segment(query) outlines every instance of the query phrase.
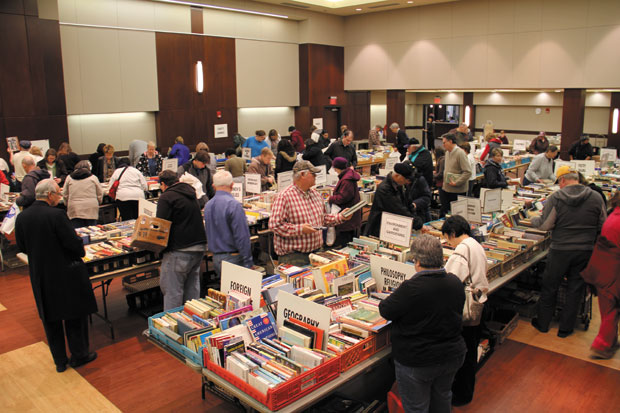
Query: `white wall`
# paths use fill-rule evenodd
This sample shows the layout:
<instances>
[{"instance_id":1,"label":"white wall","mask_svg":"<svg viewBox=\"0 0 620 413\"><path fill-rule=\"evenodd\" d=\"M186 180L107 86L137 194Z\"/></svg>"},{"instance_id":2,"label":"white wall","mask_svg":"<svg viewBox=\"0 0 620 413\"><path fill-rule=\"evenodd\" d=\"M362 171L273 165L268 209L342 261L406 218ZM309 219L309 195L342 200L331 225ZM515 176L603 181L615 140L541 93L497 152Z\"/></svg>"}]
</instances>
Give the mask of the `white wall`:
<instances>
[{"instance_id":1,"label":"white wall","mask_svg":"<svg viewBox=\"0 0 620 413\"><path fill-rule=\"evenodd\" d=\"M156 141L155 114L151 112L137 112L135 113L97 114L75 115L68 115L67 120L71 146L76 153L83 154L91 153L95 151L99 143L107 143L113 145L117 151L127 150L130 142L135 139L147 141Z\"/></svg>"},{"instance_id":2,"label":"white wall","mask_svg":"<svg viewBox=\"0 0 620 413\"><path fill-rule=\"evenodd\" d=\"M564 88L614 88L620 84L617 68L620 63L620 2L616 0L463 0L459 1L349 17L345 18L345 90L391 89Z\"/></svg>"},{"instance_id":3,"label":"white wall","mask_svg":"<svg viewBox=\"0 0 620 413\"><path fill-rule=\"evenodd\" d=\"M387 95L386 90L380 91L371 91L370 98L370 125L369 130L376 125L385 125L387 122Z\"/></svg>"},{"instance_id":4,"label":"white wall","mask_svg":"<svg viewBox=\"0 0 620 413\"><path fill-rule=\"evenodd\" d=\"M238 125L239 133L246 137L255 135L255 131L261 129L268 133L270 129L276 129L281 136L288 135L288 127L295 124L294 108L288 107L272 107L270 108L238 108Z\"/></svg>"},{"instance_id":5,"label":"white wall","mask_svg":"<svg viewBox=\"0 0 620 413\"><path fill-rule=\"evenodd\" d=\"M237 102L238 107L264 107L287 106L299 106L299 48L297 44L258 41L237 39L235 44L236 60Z\"/></svg>"}]
</instances>

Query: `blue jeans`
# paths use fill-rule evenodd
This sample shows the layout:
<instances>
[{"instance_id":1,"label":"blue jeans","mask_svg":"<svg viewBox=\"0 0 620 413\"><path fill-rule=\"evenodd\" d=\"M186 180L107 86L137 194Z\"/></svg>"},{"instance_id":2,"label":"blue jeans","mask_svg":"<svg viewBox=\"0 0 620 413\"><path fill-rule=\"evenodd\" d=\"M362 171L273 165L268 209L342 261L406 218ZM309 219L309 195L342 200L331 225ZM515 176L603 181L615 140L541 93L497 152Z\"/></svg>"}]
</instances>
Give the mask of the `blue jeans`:
<instances>
[{"instance_id":1,"label":"blue jeans","mask_svg":"<svg viewBox=\"0 0 620 413\"><path fill-rule=\"evenodd\" d=\"M232 255L231 253L213 253L213 263L215 271L218 277L221 277L221 272L222 262L224 261L244 267L243 261L243 257L239 254Z\"/></svg>"},{"instance_id":2,"label":"blue jeans","mask_svg":"<svg viewBox=\"0 0 620 413\"><path fill-rule=\"evenodd\" d=\"M465 355L451 358L441 363L428 366L418 367L412 367L403 365L395 360L395 373L399 392L403 407L406 413L422 412L441 413L447 413L451 412L451 404L452 394L451 389L453 380L456 373L463 363Z\"/></svg>"},{"instance_id":3,"label":"blue jeans","mask_svg":"<svg viewBox=\"0 0 620 413\"><path fill-rule=\"evenodd\" d=\"M204 255L203 251L170 251L163 255L161 266L160 285L164 298L164 311L181 306L188 300L192 299L196 299L200 297L200 281L199 274L201 261Z\"/></svg>"}]
</instances>

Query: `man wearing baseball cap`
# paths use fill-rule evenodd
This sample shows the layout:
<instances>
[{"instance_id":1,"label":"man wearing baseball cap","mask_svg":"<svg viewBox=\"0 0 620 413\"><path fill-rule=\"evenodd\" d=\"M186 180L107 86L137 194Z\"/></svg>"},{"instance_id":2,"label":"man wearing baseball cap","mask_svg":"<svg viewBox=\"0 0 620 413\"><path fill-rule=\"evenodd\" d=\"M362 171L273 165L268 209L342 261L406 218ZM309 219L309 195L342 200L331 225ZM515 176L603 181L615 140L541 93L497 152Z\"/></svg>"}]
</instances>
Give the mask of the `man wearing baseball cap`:
<instances>
[{"instance_id":1,"label":"man wearing baseball cap","mask_svg":"<svg viewBox=\"0 0 620 413\"><path fill-rule=\"evenodd\" d=\"M22 162L25 156L29 155L29 150L31 147L31 142L27 140L19 140L20 151L14 153L7 149L11 156L9 161L14 165L15 171L15 177L20 184L20 188L17 192L21 191L21 183L26 173L22 165Z\"/></svg>"},{"instance_id":2,"label":"man wearing baseball cap","mask_svg":"<svg viewBox=\"0 0 620 413\"><path fill-rule=\"evenodd\" d=\"M309 161L302 160L296 162L293 168L293 184L279 193L272 206L269 222L269 227L274 233L274 249L279 258L279 264L285 263L295 265L305 265L309 264L308 254L321 248L323 242L322 233L322 228L337 225L348 219L342 215L347 209L338 214L326 214L325 209L325 202L320 194L314 188L316 174L320 172L319 168L314 167Z\"/></svg>"},{"instance_id":3,"label":"man wearing baseball cap","mask_svg":"<svg viewBox=\"0 0 620 413\"><path fill-rule=\"evenodd\" d=\"M414 218L413 229L419 229L423 226L423 221L420 217L416 215L412 204L408 202L404 187L411 184L415 180L416 176L415 170L409 162L395 164L393 172L388 173L387 177L378 185L370 212L366 229L365 234L379 237L380 233L382 212L386 212L403 216Z\"/></svg>"},{"instance_id":4,"label":"man wearing baseball cap","mask_svg":"<svg viewBox=\"0 0 620 413\"><path fill-rule=\"evenodd\" d=\"M570 166L564 165L557 169L556 175L560 189L550 195L545 203L541 216L532 218L532 225L540 229L551 231L551 244L547 259L547 265L543 277L541 295L538 305L537 318L532 318L532 325L541 332L547 332L556 307L556 295L563 278L566 277L568 282L565 304L560 317L558 337L564 338L572 334L580 302L584 292L585 284L579 273L587 266L597 237L606 218L605 206L600 196L594 191L579 183L578 172Z\"/></svg>"}]
</instances>

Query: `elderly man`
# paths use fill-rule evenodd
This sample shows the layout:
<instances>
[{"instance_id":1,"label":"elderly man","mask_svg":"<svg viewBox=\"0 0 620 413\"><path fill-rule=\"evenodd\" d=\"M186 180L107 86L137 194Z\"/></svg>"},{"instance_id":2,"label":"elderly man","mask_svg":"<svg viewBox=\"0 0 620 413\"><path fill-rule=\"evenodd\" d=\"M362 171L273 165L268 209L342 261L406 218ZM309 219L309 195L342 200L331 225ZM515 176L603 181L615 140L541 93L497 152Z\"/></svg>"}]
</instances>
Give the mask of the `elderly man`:
<instances>
[{"instance_id":1,"label":"elderly man","mask_svg":"<svg viewBox=\"0 0 620 413\"><path fill-rule=\"evenodd\" d=\"M218 171L213 178L213 184L215 191L215 195L206 205L204 209L205 228L209 251L213 252L213 262L217 276L221 276L221 262L225 261L248 268L252 267L253 263L251 251L249 229L245 213L241 203L234 199L231 193L234 184L232 175L226 171Z\"/></svg>"},{"instance_id":2,"label":"elderly man","mask_svg":"<svg viewBox=\"0 0 620 413\"><path fill-rule=\"evenodd\" d=\"M343 137L337 141L331 144L325 152L325 155L329 158L329 162L334 159L338 157L344 158L353 166L357 165L357 157L355 147L351 144L354 138L354 133L350 130L345 130L343 136Z\"/></svg>"},{"instance_id":3,"label":"elderly man","mask_svg":"<svg viewBox=\"0 0 620 413\"><path fill-rule=\"evenodd\" d=\"M382 126L380 125L375 125L375 127L369 131L369 148L372 149L377 146L381 146L381 142L382 134L381 135Z\"/></svg>"},{"instance_id":4,"label":"elderly man","mask_svg":"<svg viewBox=\"0 0 620 413\"><path fill-rule=\"evenodd\" d=\"M407 148L407 159L415 166L418 173L422 175L428 184L432 184L434 168L432 157L431 153L415 138L411 138Z\"/></svg>"},{"instance_id":5,"label":"elderly man","mask_svg":"<svg viewBox=\"0 0 620 413\"><path fill-rule=\"evenodd\" d=\"M379 236L380 234L382 213L385 212L414 218L413 225L414 229L420 229L423 225L423 220L416 213L413 201L413 195L409 199L406 193L406 187L412 184L416 179L415 169L408 163L399 163L394 166L394 171L389 173L386 178L381 182L377 188L367 223L366 231L366 235Z\"/></svg>"},{"instance_id":6,"label":"elderly man","mask_svg":"<svg viewBox=\"0 0 620 413\"><path fill-rule=\"evenodd\" d=\"M27 209L35 200L35 187L41 180L50 178L50 173L46 170L39 169L35 163L34 159L30 155L26 155L21 162L25 175L23 178L21 188L22 188L20 196L16 200L17 205Z\"/></svg>"},{"instance_id":7,"label":"elderly man","mask_svg":"<svg viewBox=\"0 0 620 413\"><path fill-rule=\"evenodd\" d=\"M541 295L538 305L537 318L532 319L532 325L543 333L547 332L555 310L557 290L565 276L568 282L566 296L566 302L560 317L558 337L564 338L572 334L580 301L584 293L585 284L580 274L585 268L590 258L597 237L606 218L605 206L601 198L596 192L585 186L580 184L578 172L565 165L558 168L557 173L560 189L549 196L545 203L541 216L532 218L532 225L540 229L551 231L551 244L543 277Z\"/></svg>"},{"instance_id":8,"label":"elderly man","mask_svg":"<svg viewBox=\"0 0 620 413\"><path fill-rule=\"evenodd\" d=\"M409 138L404 130L401 130L398 123L394 122L389 126L391 131L396 134L396 147L399 153L401 154L400 159L401 163L404 160L407 154L407 146L405 146L409 144Z\"/></svg>"},{"instance_id":9,"label":"elderly man","mask_svg":"<svg viewBox=\"0 0 620 413\"><path fill-rule=\"evenodd\" d=\"M465 357L466 347L461 333L462 317L465 296L462 282L457 276L446 271L443 267L443 252L439 239L428 235L422 235L414 238L410 250L414 253L416 274L406 280L387 298L380 303L379 310L382 317L392 321L391 337L396 379L405 412L450 412L452 395L451 389L453 380Z\"/></svg>"},{"instance_id":10,"label":"elderly man","mask_svg":"<svg viewBox=\"0 0 620 413\"><path fill-rule=\"evenodd\" d=\"M551 145L545 152L534 156L523 178L523 186L529 185L531 183L541 183L545 180L553 181L556 179L554 173L554 162L559 150L555 145Z\"/></svg>"},{"instance_id":11,"label":"elderly man","mask_svg":"<svg viewBox=\"0 0 620 413\"><path fill-rule=\"evenodd\" d=\"M182 305L188 300L200 297L200 282L199 275L200 265L206 249L206 239L203 222L199 205L194 189L191 185L181 182L175 173L169 170L160 172L160 185L163 192L158 201L156 216L172 222L169 236L168 245L164 252L161 264L160 286L164 297L164 310L168 310Z\"/></svg>"},{"instance_id":12,"label":"elderly man","mask_svg":"<svg viewBox=\"0 0 620 413\"><path fill-rule=\"evenodd\" d=\"M305 265L309 264L308 254L317 250L323 245L322 230L325 226L335 226L350 218L342 216L346 209L338 214L326 214L325 209L325 202L319 193L312 188L315 184L315 178L320 169L315 167L308 161L297 161L293 168L294 175L293 184L279 193L272 206L269 227L274 233L274 248L279 257L279 263L286 263L294 265Z\"/></svg>"},{"instance_id":13,"label":"elderly man","mask_svg":"<svg viewBox=\"0 0 620 413\"><path fill-rule=\"evenodd\" d=\"M273 170L271 166L271 162L274 157L274 155L270 148L263 148L259 156L253 158L248 168L247 173L252 174L256 174L260 175L261 179L261 191L268 190L274 183Z\"/></svg>"},{"instance_id":14,"label":"elderly man","mask_svg":"<svg viewBox=\"0 0 620 413\"><path fill-rule=\"evenodd\" d=\"M52 179L45 179L38 183L35 189L36 199L32 206L17 216L15 232L18 248L28 256L31 283L39 315L42 321L51 353L58 373L65 371L67 363L72 367L78 367L94 360L98 354L89 351L87 315L97 312L97 306L86 268L81 258L85 255L82 239L77 235L64 211L55 207L63 196L57 183ZM65 347L65 334L71 353L71 359L67 358Z\"/></svg>"},{"instance_id":15,"label":"elderly man","mask_svg":"<svg viewBox=\"0 0 620 413\"><path fill-rule=\"evenodd\" d=\"M179 167L177 171L177 175L179 178L186 172L195 177L202 183L202 187L204 194L199 200L201 209L214 194L214 190L212 186L212 176L210 171L207 167L209 163L209 154L204 151L198 151L195 155L193 159Z\"/></svg>"},{"instance_id":16,"label":"elderly man","mask_svg":"<svg viewBox=\"0 0 620 413\"><path fill-rule=\"evenodd\" d=\"M460 146L465 142L469 142L473 141L473 135L471 131L466 123L460 123L459 127L452 129L447 133L452 134L456 137L456 143Z\"/></svg>"},{"instance_id":17,"label":"elderly man","mask_svg":"<svg viewBox=\"0 0 620 413\"><path fill-rule=\"evenodd\" d=\"M441 205L440 213L442 217L450 210L450 203L457 200L459 195L465 196L468 190L469 180L472 174L471 165L465 152L457 144L456 136L452 134L445 134L442 138L445 151L444 170L443 185L439 192Z\"/></svg>"}]
</instances>

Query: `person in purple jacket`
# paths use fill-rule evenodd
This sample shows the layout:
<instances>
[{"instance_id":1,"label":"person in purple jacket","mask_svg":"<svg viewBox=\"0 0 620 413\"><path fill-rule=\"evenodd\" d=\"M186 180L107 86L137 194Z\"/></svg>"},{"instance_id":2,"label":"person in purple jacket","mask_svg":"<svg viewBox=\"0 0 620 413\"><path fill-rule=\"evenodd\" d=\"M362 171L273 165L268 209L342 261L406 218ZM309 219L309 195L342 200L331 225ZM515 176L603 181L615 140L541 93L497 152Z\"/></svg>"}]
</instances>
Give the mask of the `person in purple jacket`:
<instances>
[{"instance_id":1,"label":"person in purple jacket","mask_svg":"<svg viewBox=\"0 0 620 413\"><path fill-rule=\"evenodd\" d=\"M183 165L189 161L190 157L190 151L188 147L184 143L184 139L180 136L176 136L175 143L171 149L168 153L168 158L176 158L178 161L178 166Z\"/></svg>"},{"instance_id":2,"label":"person in purple jacket","mask_svg":"<svg viewBox=\"0 0 620 413\"><path fill-rule=\"evenodd\" d=\"M357 184L361 177L355 170L351 169L348 161L342 157L336 157L332 162L332 166L338 175L339 180L332 194L328 200L331 204L339 206L343 210L353 206L360 201L359 189ZM361 225L361 217L362 211L358 210L352 215L351 219L336 226L336 238L334 247L338 247L345 246L352 241Z\"/></svg>"}]
</instances>

